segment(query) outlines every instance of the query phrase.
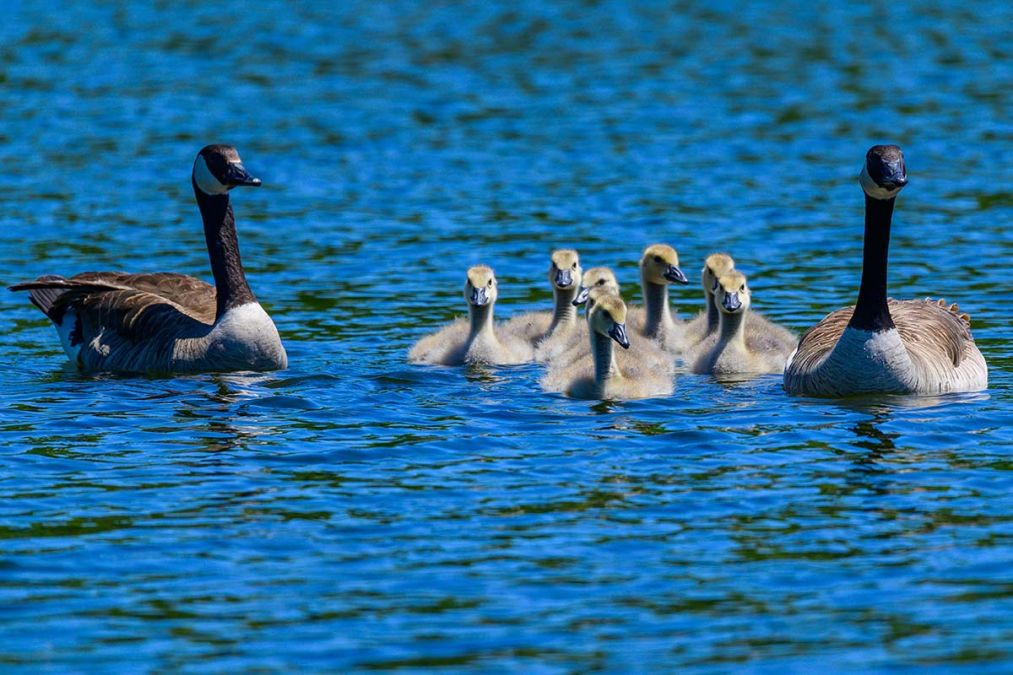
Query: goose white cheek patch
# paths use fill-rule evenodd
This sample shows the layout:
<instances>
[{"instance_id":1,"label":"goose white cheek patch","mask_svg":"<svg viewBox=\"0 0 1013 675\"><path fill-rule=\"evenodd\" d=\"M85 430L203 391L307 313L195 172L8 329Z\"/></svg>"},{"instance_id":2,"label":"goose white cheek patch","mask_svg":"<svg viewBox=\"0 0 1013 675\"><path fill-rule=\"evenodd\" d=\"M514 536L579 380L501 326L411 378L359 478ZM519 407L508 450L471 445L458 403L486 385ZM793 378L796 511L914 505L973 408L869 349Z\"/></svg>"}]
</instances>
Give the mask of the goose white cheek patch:
<instances>
[{"instance_id":1,"label":"goose white cheek patch","mask_svg":"<svg viewBox=\"0 0 1013 675\"><path fill-rule=\"evenodd\" d=\"M196 184L205 194L212 195L220 195L228 192L228 187L219 182L211 172L206 163L203 156L198 156L195 162L193 173Z\"/></svg>"},{"instance_id":2,"label":"goose white cheek patch","mask_svg":"<svg viewBox=\"0 0 1013 675\"><path fill-rule=\"evenodd\" d=\"M863 166L859 179L864 192L875 199L882 200L890 199L894 197L900 192L901 188L897 188L889 190L878 185L869 175L867 170L867 166Z\"/></svg>"}]
</instances>

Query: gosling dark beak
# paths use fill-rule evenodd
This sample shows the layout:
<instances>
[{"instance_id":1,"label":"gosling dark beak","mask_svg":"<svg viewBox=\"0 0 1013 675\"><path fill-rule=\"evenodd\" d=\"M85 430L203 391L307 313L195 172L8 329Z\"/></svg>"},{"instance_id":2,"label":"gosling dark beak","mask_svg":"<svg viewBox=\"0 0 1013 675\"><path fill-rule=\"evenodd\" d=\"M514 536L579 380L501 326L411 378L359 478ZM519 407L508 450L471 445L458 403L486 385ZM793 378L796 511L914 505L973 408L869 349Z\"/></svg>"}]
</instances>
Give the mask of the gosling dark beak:
<instances>
[{"instance_id":1,"label":"gosling dark beak","mask_svg":"<svg viewBox=\"0 0 1013 675\"><path fill-rule=\"evenodd\" d=\"M685 285L689 283L689 280L679 267L674 265L670 265L663 276L668 281Z\"/></svg>"},{"instance_id":2,"label":"gosling dark beak","mask_svg":"<svg viewBox=\"0 0 1013 675\"><path fill-rule=\"evenodd\" d=\"M625 324L619 323L615 323L612 328L608 331L608 335L621 346L625 349L629 348L630 344L627 336Z\"/></svg>"},{"instance_id":3,"label":"gosling dark beak","mask_svg":"<svg viewBox=\"0 0 1013 675\"><path fill-rule=\"evenodd\" d=\"M557 270L555 278L555 285L560 288L569 288L573 282L571 270Z\"/></svg>"},{"instance_id":4,"label":"gosling dark beak","mask_svg":"<svg viewBox=\"0 0 1013 675\"><path fill-rule=\"evenodd\" d=\"M250 186L257 187L261 186L262 182L259 178L254 177L248 173L241 163L229 163L225 178L226 183L229 187L242 186Z\"/></svg>"},{"instance_id":5,"label":"gosling dark beak","mask_svg":"<svg viewBox=\"0 0 1013 675\"><path fill-rule=\"evenodd\" d=\"M486 287L474 288L471 294L471 304L479 307L487 305L489 302L489 297Z\"/></svg>"},{"instance_id":6,"label":"gosling dark beak","mask_svg":"<svg viewBox=\"0 0 1013 675\"><path fill-rule=\"evenodd\" d=\"M588 300L590 289L586 287L581 287L579 292L571 304L574 306L579 306L583 304Z\"/></svg>"},{"instance_id":7,"label":"gosling dark beak","mask_svg":"<svg viewBox=\"0 0 1013 675\"><path fill-rule=\"evenodd\" d=\"M741 308L742 304L737 293L726 293L722 301L723 307L730 312L734 312Z\"/></svg>"}]
</instances>

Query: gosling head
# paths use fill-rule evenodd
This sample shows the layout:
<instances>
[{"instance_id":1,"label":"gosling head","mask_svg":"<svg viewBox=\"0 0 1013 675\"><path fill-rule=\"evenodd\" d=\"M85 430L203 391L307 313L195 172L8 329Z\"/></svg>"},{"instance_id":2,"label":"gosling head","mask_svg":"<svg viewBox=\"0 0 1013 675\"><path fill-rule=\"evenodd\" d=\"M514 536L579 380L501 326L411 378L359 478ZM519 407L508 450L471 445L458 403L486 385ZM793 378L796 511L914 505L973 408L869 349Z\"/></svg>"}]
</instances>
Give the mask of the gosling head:
<instances>
[{"instance_id":1,"label":"gosling head","mask_svg":"<svg viewBox=\"0 0 1013 675\"><path fill-rule=\"evenodd\" d=\"M588 316L590 316L590 312L601 299L612 296L620 297L618 292L609 286L597 286L587 290L586 309Z\"/></svg>"},{"instance_id":2,"label":"gosling head","mask_svg":"<svg viewBox=\"0 0 1013 675\"><path fill-rule=\"evenodd\" d=\"M859 177L862 188L867 195L878 200L887 200L895 198L900 191L908 182L902 148L895 145L875 145L868 150L865 163Z\"/></svg>"},{"instance_id":3,"label":"gosling head","mask_svg":"<svg viewBox=\"0 0 1013 675\"><path fill-rule=\"evenodd\" d=\"M550 267L548 273L548 278L554 289L561 290L572 290L580 287L582 274L578 253L571 249L562 249L552 252Z\"/></svg>"},{"instance_id":4,"label":"gosling head","mask_svg":"<svg viewBox=\"0 0 1013 675\"><path fill-rule=\"evenodd\" d=\"M589 330L612 339L625 349L628 349L630 345L625 326L627 310L624 302L619 296L608 293L604 293L596 299L594 306L589 313ZM594 295L598 295L597 291Z\"/></svg>"},{"instance_id":5,"label":"gosling head","mask_svg":"<svg viewBox=\"0 0 1013 675\"><path fill-rule=\"evenodd\" d=\"M720 312L727 314L733 314L745 312L751 304L751 293L745 275L735 269L720 277L718 281L718 286L715 292L715 300Z\"/></svg>"},{"instance_id":6,"label":"gosling head","mask_svg":"<svg viewBox=\"0 0 1013 675\"><path fill-rule=\"evenodd\" d=\"M734 269L734 261L729 255L722 253L713 253L706 258L704 266L702 270L702 284L706 294L712 297L717 288L719 278Z\"/></svg>"},{"instance_id":7,"label":"gosling head","mask_svg":"<svg viewBox=\"0 0 1013 675\"><path fill-rule=\"evenodd\" d=\"M469 268L467 275L467 279L464 289L464 296L469 305L475 307L482 307L493 304L497 297L497 282L492 269L487 266L479 265Z\"/></svg>"},{"instance_id":8,"label":"gosling head","mask_svg":"<svg viewBox=\"0 0 1013 675\"><path fill-rule=\"evenodd\" d=\"M587 270L583 275L580 291L577 296L572 302L573 306L578 306L588 301L591 290L596 289L606 289L611 292L618 295L620 292L620 287L614 274L610 268L606 267L595 267Z\"/></svg>"},{"instance_id":9,"label":"gosling head","mask_svg":"<svg viewBox=\"0 0 1013 675\"><path fill-rule=\"evenodd\" d=\"M677 251L670 246L663 244L654 244L645 249L640 262L640 266L643 279L648 282L660 285L666 285L671 283L688 284L689 280L679 267Z\"/></svg>"},{"instance_id":10,"label":"gosling head","mask_svg":"<svg viewBox=\"0 0 1013 675\"><path fill-rule=\"evenodd\" d=\"M195 159L192 174L192 180L195 187L206 195L214 196L226 194L233 188L239 186L261 186L261 180L250 175L244 167L237 151L233 146L218 144L204 146Z\"/></svg>"}]
</instances>

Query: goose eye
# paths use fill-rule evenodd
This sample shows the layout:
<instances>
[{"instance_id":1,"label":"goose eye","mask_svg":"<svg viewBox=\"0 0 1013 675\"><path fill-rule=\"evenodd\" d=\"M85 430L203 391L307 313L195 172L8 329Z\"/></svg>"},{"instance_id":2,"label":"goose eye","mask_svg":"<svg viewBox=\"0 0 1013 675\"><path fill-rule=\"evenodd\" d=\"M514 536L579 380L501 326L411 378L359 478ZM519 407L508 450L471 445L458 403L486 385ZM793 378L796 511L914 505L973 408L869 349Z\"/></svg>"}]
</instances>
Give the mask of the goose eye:
<instances>
[{"instance_id":1,"label":"goose eye","mask_svg":"<svg viewBox=\"0 0 1013 675\"><path fill-rule=\"evenodd\" d=\"M492 286L493 285L493 281L491 278L488 283L488 286Z\"/></svg>"},{"instance_id":2,"label":"goose eye","mask_svg":"<svg viewBox=\"0 0 1013 675\"><path fill-rule=\"evenodd\" d=\"M740 292L745 290L745 284L741 285L739 290Z\"/></svg>"},{"instance_id":3,"label":"goose eye","mask_svg":"<svg viewBox=\"0 0 1013 675\"><path fill-rule=\"evenodd\" d=\"M661 255L657 255L655 256L654 257L654 261L657 263L661 263L663 262L661 257L659 256Z\"/></svg>"},{"instance_id":4,"label":"goose eye","mask_svg":"<svg viewBox=\"0 0 1013 675\"><path fill-rule=\"evenodd\" d=\"M603 278L596 283L596 285L600 286L604 285L605 281Z\"/></svg>"},{"instance_id":5,"label":"goose eye","mask_svg":"<svg viewBox=\"0 0 1013 675\"><path fill-rule=\"evenodd\" d=\"M572 266L572 269L576 269L577 268L577 264L575 261Z\"/></svg>"}]
</instances>

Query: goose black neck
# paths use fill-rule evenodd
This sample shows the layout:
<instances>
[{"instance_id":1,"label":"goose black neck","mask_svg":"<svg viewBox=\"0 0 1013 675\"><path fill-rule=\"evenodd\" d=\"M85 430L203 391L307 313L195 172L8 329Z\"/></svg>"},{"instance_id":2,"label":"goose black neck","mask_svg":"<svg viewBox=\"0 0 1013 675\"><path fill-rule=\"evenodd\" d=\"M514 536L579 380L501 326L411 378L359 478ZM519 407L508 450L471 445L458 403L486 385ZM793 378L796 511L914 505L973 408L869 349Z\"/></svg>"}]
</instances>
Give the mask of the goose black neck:
<instances>
[{"instance_id":1,"label":"goose black neck","mask_svg":"<svg viewBox=\"0 0 1013 675\"><path fill-rule=\"evenodd\" d=\"M215 281L217 301L216 315L220 318L228 309L257 301L248 285L241 260L234 215L228 194L218 195L208 195L198 188L194 182L194 192L201 212L212 272Z\"/></svg>"},{"instance_id":2,"label":"goose black neck","mask_svg":"<svg viewBox=\"0 0 1013 675\"><path fill-rule=\"evenodd\" d=\"M853 328L869 331L883 331L894 327L887 303L887 278L890 231L895 199L879 200L866 195L864 248L861 286L854 312L849 324Z\"/></svg>"}]
</instances>

